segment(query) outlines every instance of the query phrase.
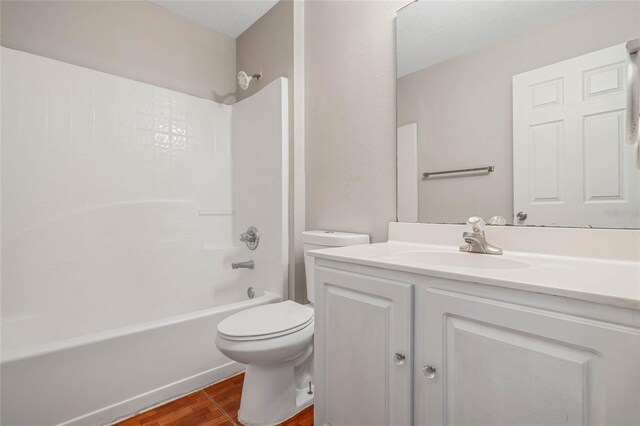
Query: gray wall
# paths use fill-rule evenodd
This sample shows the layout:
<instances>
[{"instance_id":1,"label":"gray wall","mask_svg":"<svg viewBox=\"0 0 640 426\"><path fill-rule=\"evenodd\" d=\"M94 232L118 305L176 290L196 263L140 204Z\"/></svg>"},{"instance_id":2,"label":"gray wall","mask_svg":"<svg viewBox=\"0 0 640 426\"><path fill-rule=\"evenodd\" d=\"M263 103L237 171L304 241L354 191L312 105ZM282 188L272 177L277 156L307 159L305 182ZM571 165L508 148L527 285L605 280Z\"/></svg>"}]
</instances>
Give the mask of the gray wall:
<instances>
[{"instance_id":1,"label":"gray wall","mask_svg":"<svg viewBox=\"0 0 640 426\"><path fill-rule=\"evenodd\" d=\"M305 301L304 261L302 247L299 243L301 236L298 222L304 221L304 211L300 212L297 207L301 202L296 197L304 198L304 194L296 193L295 188L296 171L295 166L296 152L298 145L294 139L294 5L292 0L282 0L271 9L236 39L236 68L238 72L242 70L249 74L260 72L264 75L260 80L253 80L247 90L237 89L237 97L239 101L248 97L260 90L274 80L282 76L288 78L289 112L289 214L289 296L301 302Z\"/></svg>"},{"instance_id":2,"label":"gray wall","mask_svg":"<svg viewBox=\"0 0 640 426\"><path fill-rule=\"evenodd\" d=\"M178 91L188 94L225 103L233 103L235 99L235 39L182 18L149 1L1 1L1 44L6 47L24 51Z\"/></svg>"},{"instance_id":3,"label":"gray wall","mask_svg":"<svg viewBox=\"0 0 640 426\"><path fill-rule=\"evenodd\" d=\"M495 173L483 176L423 181L419 183L420 217L421 222L465 222L469 216L476 214L488 219L495 215L503 215L509 222L513 222L512 147L512 76L527 71L627 41L640 35L640 2L607 1L576 14L487 47L469 53L398 79L398 127L413 122L418 123L418 130L420 171L435 170L481 165L496 165Z\"/></svg>"},{"instance_id":4,"label":"gray wall","mask_svg":"<svg viewBox=\"0 0 640 426\"><path fill-rule=\"evenodd\" d=\"M246 91L238 88L236 97L239 101L250 96L260 90L274 80L282 76L289 79L290 102L292 98L293 78L293 2L289 0L283 0L278 3L236 39L236 71L244 70L248 74L263 72L263 78L258 81L254 80Z\"/></svg>"},{"instance_id":5,"label":"gray wall","mask_svg":"<svg viewBox=\"0 0 640 426\"><path fill-rule=\"evenodd\" d=\"M312 1L306 3L305 85L306 89L306 228L348 231L370 234L374 242L385 241L387 237L387 222L396 220L396 143L394 18L397 12L407 1Z\"/></svg>"}]
</instances>

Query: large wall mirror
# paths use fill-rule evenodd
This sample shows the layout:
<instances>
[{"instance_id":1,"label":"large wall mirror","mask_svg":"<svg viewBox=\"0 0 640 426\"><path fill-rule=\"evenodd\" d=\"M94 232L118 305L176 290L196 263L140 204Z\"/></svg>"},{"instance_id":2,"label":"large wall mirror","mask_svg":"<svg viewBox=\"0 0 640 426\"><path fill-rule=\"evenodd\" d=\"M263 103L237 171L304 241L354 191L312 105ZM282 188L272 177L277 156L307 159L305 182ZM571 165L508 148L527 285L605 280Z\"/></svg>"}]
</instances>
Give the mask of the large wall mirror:
<instances>
[{"instance_id":1,"label":"large wall mirror","mask_svg":"<svg viewBox=\"0 0 640 426\"><path fill-rule=\"evenodd\" d=\"M397 21L398 220L437 223L464 223L470 215L479 215L498 224L502 216L506 224L606 228L640 228L640 154L633 126L638 121L638 91L637 76L640 29L640 1L441 1L419 0L398 11Z\"/></svg>"}]
</instances>

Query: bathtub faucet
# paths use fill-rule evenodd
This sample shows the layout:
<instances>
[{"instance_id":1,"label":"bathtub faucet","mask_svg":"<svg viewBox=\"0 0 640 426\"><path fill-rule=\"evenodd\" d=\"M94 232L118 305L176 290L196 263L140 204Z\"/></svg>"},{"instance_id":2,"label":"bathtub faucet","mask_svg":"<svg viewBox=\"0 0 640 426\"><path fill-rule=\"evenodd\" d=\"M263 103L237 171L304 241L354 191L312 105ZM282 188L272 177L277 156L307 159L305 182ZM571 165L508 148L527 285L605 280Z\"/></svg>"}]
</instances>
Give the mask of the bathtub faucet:
<instances>
[{"instance_id":1,"label":"bathtub faucet","mask_svg":"<svg viewBox=\"0 0 640 426\"><path fill-rule=\"evenodd\" d=\"M240 241L244 242L250 250L254 250L258 247L259 241L259 234L257 228L251 225L248 230L240 235Z\"/></svg>"},{"instance_id":2,"label":"bathtub faucet","mask_svg":"<svg viewBox=\"0 0 640 426\"><path fill-rule=\"evenodd\" d=\"M243 269L241 268L248 269L253 269L254 267L254 261L252 260L248 260L250 261L240 262L236 262L232 263L232 269Z\"/></svg>"}]
</instances>

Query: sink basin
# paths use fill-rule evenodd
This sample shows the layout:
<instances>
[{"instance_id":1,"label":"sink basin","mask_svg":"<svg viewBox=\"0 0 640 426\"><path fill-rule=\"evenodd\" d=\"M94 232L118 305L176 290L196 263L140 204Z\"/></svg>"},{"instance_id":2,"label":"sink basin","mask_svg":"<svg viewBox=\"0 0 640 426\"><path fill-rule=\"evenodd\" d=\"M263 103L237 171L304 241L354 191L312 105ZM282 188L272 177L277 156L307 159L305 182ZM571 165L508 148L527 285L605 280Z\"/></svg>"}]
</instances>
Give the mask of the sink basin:
<instances>
[{"instance_id":1,"label":"sink basin","mask_svg":"<svg viewBox=\"0 0 640 426\"><path fill-rule=\"evenodd\" d=\"M422 262L426 264L460 268L502 269L519 269L526 268L530 265L524 262L499 256L482 254L459 252L445 252L421 250L419 251L407 251L395 253L392 257L409 260Z\"/></svg>"}]
</instances>

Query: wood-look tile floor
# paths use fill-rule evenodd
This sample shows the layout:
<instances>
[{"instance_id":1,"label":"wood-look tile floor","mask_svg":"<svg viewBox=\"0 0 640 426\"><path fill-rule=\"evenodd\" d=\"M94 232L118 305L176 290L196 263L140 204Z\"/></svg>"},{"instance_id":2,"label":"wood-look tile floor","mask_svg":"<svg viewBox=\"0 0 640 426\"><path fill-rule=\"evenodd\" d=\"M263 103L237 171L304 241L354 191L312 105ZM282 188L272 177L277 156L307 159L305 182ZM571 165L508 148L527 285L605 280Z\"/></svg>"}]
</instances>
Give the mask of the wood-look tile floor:
<instances>
[{"instance_id":1,"label":"wood-look tile floor","mask_svg":"<svg viewBox=\"0 0 640 426\"><path fill-rule=\"evenodd\" d=\"M115 426L213 426L223 425L227 426L240 425L238 418L238 413L244 377L244 373L223 381L160 406L144 412L116 424ZM280 425L286 426L313 426L313 406L311 406Z\"/></svg>"}]
</instances>

